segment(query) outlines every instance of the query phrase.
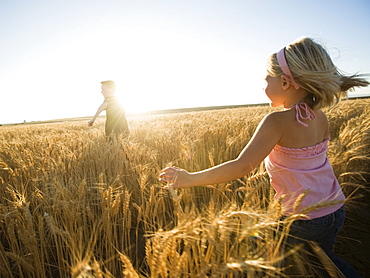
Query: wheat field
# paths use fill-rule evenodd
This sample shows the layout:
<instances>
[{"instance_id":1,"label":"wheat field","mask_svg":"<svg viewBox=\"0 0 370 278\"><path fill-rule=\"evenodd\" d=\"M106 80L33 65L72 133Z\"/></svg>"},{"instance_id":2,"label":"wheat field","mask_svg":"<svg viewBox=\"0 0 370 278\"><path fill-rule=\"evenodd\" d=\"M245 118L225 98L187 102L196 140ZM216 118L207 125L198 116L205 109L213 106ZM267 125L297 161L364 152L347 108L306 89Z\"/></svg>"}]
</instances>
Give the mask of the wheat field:
<instances>
[{"instance_id":1,"label":"wheat field","mask_svg":"<svg viewBox=\"0 0 370 278\"><path fill-rule=\"evenodd\" d=\"M280 203L273 201L273 193L263 165L242 179L227 183L189 189L163 190L157 178L161 169L172 164L192 171L201 170L236 157L249 140L262 117L274 109L263 106L172 114L129 117L130 137L107 142L104 135L104 120L100 119L92 129L84 121L30 125L6 126L0 127L0 277L236 277L289 277L297 272L303 277L315 277L315 267L305 263L305 250L284 248L285 230L279 233ZM347 218L345 227L338 239L337 252L364 275L370 272L367 262L370 246L366 242L370 227L368 202L370 132L370 100L344 100L333 108L326 111L330 122L331 138L328 155L347 198ZM341 277L317 247L312 247L333 277ZM284 220L287 227L298 216L293 216ZM292 261L289 265L281 262Z\"/></svg>"}]
</instances>

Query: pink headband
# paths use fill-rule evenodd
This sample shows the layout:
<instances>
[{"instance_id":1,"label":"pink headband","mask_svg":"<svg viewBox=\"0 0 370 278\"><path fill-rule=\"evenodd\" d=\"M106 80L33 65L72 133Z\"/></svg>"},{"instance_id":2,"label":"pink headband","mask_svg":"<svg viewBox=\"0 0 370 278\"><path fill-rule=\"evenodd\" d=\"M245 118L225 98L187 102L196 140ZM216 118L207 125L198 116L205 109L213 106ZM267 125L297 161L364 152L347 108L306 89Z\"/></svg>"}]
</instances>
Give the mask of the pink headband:
<instances>
[{"instance_id":1,"label":"pink headband","mask_svg":"<svg viewBox=\"0 0 370 278\"><path fill-rule=\"evenodd\" d=\"M285 47L284 47L276 54L277 56L278 63L281 68L283 72L290 80L293 86L297 89L299 89L299 86L295 81L288 66L287 61L285 55Z\"/></svg>"}]
</instances>

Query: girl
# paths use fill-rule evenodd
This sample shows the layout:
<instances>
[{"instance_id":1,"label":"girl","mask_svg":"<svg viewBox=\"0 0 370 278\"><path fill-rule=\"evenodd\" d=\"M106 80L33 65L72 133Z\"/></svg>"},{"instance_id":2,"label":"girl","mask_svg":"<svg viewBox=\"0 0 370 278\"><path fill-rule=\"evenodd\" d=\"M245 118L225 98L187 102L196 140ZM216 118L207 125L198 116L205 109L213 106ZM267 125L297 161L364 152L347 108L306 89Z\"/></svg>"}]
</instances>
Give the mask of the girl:
<instances>
[{"instance_id":1,"label":"girl","mask_svg":"<svg viewBox=\"0 0 370 278\"><path fill-rule=\"evenodd\" d=\"M336 235L343 225L344 219L344 212L343 205L345 198L326 155L329 138L329 128L326 116L321 109L333 105L353 87L368 86L369 82L358 75L345 76L340 73L323 47L309 38L302 38L285 47L278 52L270 56L268 60L265 92L270 100L272 107L283 106L285 110L268 114L260 123L252 138L237 158L203 171L190 173L183 169L176 167L167 167L160 172L159 180L167 183L174 188L183 188L228 182L245 176L264 160L272 185L276 192L275 198L278 199L284 195L283 202L283 215L288 216L294 213L302 212L304 208L324 201L331 202L332 206L322 206L317 209L306 214L307 218L295 221L291 228L290 235L294 238L298 237L303 240L317 242L342 272L348 277L359 277L355 270L344 261L338 258L333 252ZM304 193L306 194L299 206L293 212L293 205L297 197Z\"/></svg>"}]
</instances>

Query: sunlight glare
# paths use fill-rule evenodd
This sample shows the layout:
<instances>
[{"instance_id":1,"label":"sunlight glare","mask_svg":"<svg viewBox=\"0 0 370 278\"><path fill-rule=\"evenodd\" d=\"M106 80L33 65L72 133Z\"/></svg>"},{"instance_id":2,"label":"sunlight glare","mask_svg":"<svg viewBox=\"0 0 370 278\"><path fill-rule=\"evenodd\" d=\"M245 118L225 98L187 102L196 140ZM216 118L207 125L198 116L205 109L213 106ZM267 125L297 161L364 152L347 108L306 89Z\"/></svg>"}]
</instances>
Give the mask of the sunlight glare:
<instances>
[{"instance_id":1,"label":"sunlight glare","mask_svg":"<svg viewBox=\"0 0 370 278\"><path fill-rule=\"evenodd\" d=\"M256 78L255 68L250 66L254 61L216 45L182 34L175 33L165 30L141 27L141 28L132 29L123 36L116 36L115 48L110 59L117 62L111 64L109 71L112 79L116 80L126 104L126 110L131 113L155 110L202 106L225 105L243 102L247 103L253 101L253 97L262 90L258 88L248 88L248 78ZM224 100L225 94L230 95L230 102L225 104ZM123 41L131 42L126 45ZM248 92L249 89L254 93Z\"/></svg>"},{"instance_id":2,"label":"sunlight glare","mask_svg":"<svg viewBox=\"0 0 370 278\"><path fill-rule=\"evenodd\" d=\"M33 59L28 60L16 74L27 76L30 71L37 72L40 77L39 81L32 79L22 84L15 82L10 85L14 91L24 92L34 90L45 91L50 97L48 106L42 106L39 112L40 116L35 120L66 117L78 117L92 115L103 100L100 88L100 82L104 80L114 80L117 84L117 93L123 101L127 113L136 113L156 110L247 103L254 103L262 95L261 88L251 88L248 81L258 78L255 64L262 64L252 57L248 57L239 53L226 48L192 36L161 29L144 26L133 26L129 28L119 28L108 31L99 31L74 37L52 48L46 47L33 55ZM55 107L65 107L69 109L55 109ZM228 101L224 102L226 94Z\"/></svg>"}]
</instances>

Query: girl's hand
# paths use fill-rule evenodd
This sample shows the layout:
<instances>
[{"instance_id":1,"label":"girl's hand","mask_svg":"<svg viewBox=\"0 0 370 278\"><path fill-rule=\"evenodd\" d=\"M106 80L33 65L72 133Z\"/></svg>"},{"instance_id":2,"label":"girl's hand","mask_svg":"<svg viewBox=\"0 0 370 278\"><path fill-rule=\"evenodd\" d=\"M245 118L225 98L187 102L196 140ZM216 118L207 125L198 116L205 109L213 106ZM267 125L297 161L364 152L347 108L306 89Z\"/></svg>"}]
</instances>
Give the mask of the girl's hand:
<instances>
[{"instance_id":1,"label":"girl's hand","mask_svg":"<svg viewBox=\"0 0 370 278\"><path fill-rule=\"evenodd\" d=\"M164 189L168 189L169 185L170 186L174 188L180 188L191 187L191 185L190 174L185 170L174 166L172 167L168 167L162 170L159 176L159 181L164 182L168 183L167 184L164 188Z\"/></svg>"}]
</instances>

